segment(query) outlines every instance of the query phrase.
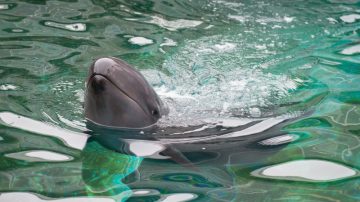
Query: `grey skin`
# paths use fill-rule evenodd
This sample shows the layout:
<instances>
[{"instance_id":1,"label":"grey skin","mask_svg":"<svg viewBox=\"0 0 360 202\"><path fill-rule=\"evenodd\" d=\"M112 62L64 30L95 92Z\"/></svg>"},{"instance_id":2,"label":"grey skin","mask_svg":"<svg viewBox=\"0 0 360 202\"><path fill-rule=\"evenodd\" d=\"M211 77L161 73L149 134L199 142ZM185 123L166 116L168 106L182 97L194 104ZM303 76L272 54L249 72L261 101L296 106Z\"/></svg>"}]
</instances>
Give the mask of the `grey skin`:
<instances>
[{"instance_id":1,"label":"grey skin","mask_svg":"<svg viewBox=\"0 0 360 202\"><path fill-rule=\"evenodd\" d=\"M106 57L95 60L90 67L86 87L84 109L85 107L85 116L87 120L98 125L117 128L144 128L156 123L161 116L169 112L153 89L141 74L135 69L125 62L119 59L110 57Z\"/></svg>"}]
</instances>

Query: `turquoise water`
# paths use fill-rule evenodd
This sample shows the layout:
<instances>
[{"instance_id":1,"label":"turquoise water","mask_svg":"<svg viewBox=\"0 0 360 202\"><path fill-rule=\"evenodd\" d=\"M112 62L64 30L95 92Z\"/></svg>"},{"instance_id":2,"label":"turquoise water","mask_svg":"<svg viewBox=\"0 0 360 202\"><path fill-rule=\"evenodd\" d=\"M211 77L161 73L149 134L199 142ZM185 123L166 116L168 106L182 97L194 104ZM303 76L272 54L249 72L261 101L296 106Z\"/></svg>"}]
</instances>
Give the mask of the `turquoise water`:
<instances>
[{"instance_id":1,"label":"turquoise water","mask_svg":"<svg viewBox=\"0 0 360 202\"><path fill-rule=\"evenodd\" d=\"M0 1L0 201L44 201L56 199L60 201L292 201L359 201L360 137L360 2L356 0L290 1L267 1L193 0L181 1L113 0L101 1L78 0L46 1ZM98 133L89 138L83 113L84 82L91 62L101 56L114 56L122 59L140 70L170 109L170 114L158 122L160 129L149 135L147 131L130 131Z\"/></svg>"}]
</instances>

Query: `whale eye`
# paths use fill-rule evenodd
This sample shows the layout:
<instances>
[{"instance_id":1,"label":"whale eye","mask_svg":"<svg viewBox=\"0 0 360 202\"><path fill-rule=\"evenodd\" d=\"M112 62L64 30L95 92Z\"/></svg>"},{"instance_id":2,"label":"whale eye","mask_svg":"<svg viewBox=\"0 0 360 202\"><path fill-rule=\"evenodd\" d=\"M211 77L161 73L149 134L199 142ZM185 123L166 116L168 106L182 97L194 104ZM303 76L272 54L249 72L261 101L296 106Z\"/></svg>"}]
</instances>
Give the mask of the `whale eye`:
<instances>
[{"instance_id":1,"label":"whale eye","mask_svg":"<svg viewBox=\"0 0 360 202\"><path fill-rule=\"evenodd\" d=\"M153 110L152 111L152 115L157 116L159 115L159 111L155 109Z\"/></svg>"}]
</instances>

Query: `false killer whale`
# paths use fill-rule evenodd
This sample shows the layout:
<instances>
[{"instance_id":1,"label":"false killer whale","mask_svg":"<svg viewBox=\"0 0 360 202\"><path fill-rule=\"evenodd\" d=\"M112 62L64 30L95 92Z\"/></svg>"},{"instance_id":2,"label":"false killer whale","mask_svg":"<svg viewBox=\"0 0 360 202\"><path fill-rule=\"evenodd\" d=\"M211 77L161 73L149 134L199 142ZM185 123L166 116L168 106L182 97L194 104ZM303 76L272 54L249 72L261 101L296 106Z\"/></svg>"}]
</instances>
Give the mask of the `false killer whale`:
<instances>
[{"instance_id":1,"label":"false killer whale","mask_svg":"<svg viewBox=\"0 0 360 202\"><path fill-rule=\"evenodd\" d=\"M256 144L267 138L276 137L284 137L292 139L293 136L287 136L282 132L280 132L282 127L297 117L273 117L273 118L253 120L230 127L224 127L213 123L196 126L194 130L190 127L182 128L177 127L174 133L171 128L159 128L156 124L157 120L168 113L168 109L158 96L154 90L141 74L141 73L122 60L111 57L106 57L95 60L90 67L86 86L85 101L85 115L88 121L87 127L91 129L92 138L104 146L110 149L118 152L136 156L142 156L154 159L171 159L177 163L190 165L194 163L192 152L200 152L209 154L206 158L212 156L219 161L219 154L223 154L223 162L227 161L228 156L242 148L263 147L263 146ZM136 147L141 147L140 154ZM144 154L145 150L149 153ZM233 149L229 149L232 145Z\"/></svg>"}]
</instances>

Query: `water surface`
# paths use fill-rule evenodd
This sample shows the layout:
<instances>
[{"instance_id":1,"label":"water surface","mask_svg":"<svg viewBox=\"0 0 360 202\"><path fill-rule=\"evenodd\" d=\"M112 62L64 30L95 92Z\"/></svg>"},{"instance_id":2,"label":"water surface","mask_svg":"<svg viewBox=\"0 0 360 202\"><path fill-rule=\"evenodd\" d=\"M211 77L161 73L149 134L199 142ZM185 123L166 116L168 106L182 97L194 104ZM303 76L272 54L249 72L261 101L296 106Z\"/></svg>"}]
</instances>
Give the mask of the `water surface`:
<instances>
[{"instance_id":1,"label":"water surface","mask_svg":"<svg viewBox=\"0 0 360 202\"><path fill-rule=\"evenodd\" d=\"M0 1L0 201L253 201L359 201L360 100L360 2L356 0L290 1L173 0L169 1L131 0L69 0L47 1ZM94 59L103 56L119 57L140 70L170 108L170 114L158 123L160 129L156 131L106 131L107 135L91 137L87 132L82 106L85 80L89 66ZM142 138L149 133L152 138Z\"/></svg>"}]
</instances>

